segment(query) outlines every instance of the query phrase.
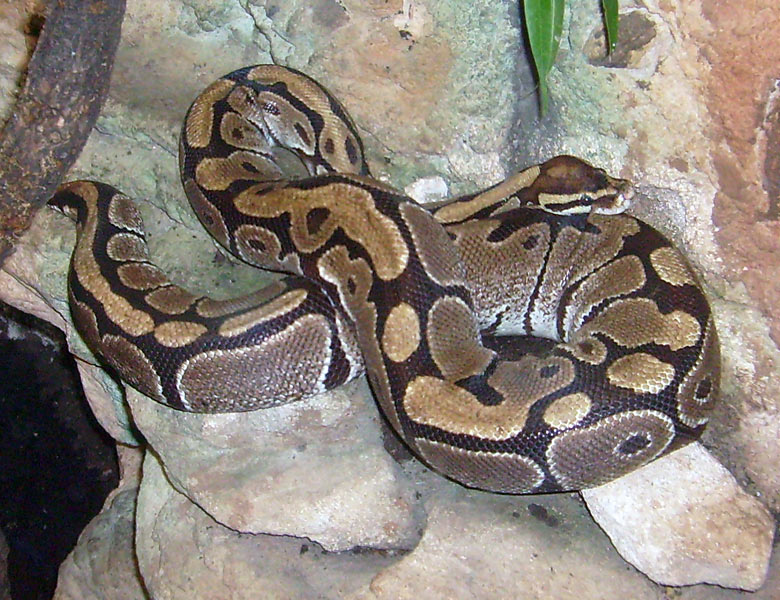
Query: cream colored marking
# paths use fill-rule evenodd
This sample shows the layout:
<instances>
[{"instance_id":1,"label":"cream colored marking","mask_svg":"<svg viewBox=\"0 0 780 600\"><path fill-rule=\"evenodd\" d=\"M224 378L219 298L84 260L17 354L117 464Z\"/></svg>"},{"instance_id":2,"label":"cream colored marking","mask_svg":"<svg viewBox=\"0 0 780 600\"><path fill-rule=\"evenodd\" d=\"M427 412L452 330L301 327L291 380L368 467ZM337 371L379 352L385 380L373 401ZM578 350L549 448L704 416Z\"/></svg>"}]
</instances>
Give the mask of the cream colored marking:
<instances>
[{"instance_id":1,"label":"cream colored marking","mask_svg":"<svg viewBox=\"0 0 780 600\"><path fill-rule=\"evenodd\" d=\"M421 337L420 332L420 323L416 312L408 303L402 302L393 307L390 311L385 322L382 337L382 345L385 352L392 361L399 363L405 361L419 346Z\"/></svg>"},{"instance_id":2,"label":"cream colored marking","mask_svg":"<svg viewBox=\"0 0 780 600\"><path fill-rule=\"evenodd\" d=\"M305 114L290 104L285 97L275 92L263 91L258 92L244 85L236 88L228 98L229 105L244 119L259 131L263 131L263 139L255 147L242 143L237 147L247 147L253 150L266 153L274 146L286 148L294 153L301 153L309 157L313 156L316 136L311 123ZM226 124L224 118L220 131L225 131ZM226 141L230 143L230 139L226 137Z\"/></svg>"},{"instance_id":3,"label":"cream colored marking","mask_svg":"<svg viewBox=\"0 0 780 600\"><path fill-rule=\"evenodd\" d=\"M146 302L151 306L161 312L170 315L176 315L181 314L191 307L198 297L180 287L173 285L169 285L157 289L145 295Z\"/></svg>"},{"instance_id":4,"label":"cream colored marking","mask_svg":"<svg viewBox=\"0 0 780 600\"><path fill-rule=\"evenodd\" d=\"M582 328L583 334L603 333L621 345L633 348L648 343L655 343L668 346L671 350L676 351L696 344L702 333L698 321L690 314L680 310L676 310L668 314L662 314L653 300L646 298L631 298L616 301Z\"/></svg>"},{"instance_id":5,"label":"cream colored marking","mask_svg":"<svg viewBox=\"0 0 780 600\"><path fill-rule=\"evenodd\" d=\"M720 375L720 355L717 334L711 315L707 323L701 350L694 365L685 375L678 391L677 398L677 404L678 418L686 425L690 427L697 427L705 424L709 418L709 414L713 407L718 395ZM709 390L706 394L699 395L699 385L707 378Z\"/></svg>"},{"instance_id":6,"label":"cream colored marking","mask_svg":"<svg viewBox=\"0 0 780 600\"><path fill-rule=\"evenodd\" d=\"M407 385L403 400L404 409L410 419L418 423L438 428L456 435L471 435L497 441L507 439L520 433L525 426L530 405L510 397L498 405L484 405L471 393L453 383L432 376L418 376Z\"/></svg>"},{"instance_id":7,"label":"cream colored marking","mask_svg":"<svg viewBox=\"0 0 780 600\"><path fill-rule=\"evenodd\" d=\"M291 72L285 68L274 65L259 65L247 74L247 79L269 85L279 82L286 84L287 93L301 101L315 112L324 116L332 114L328 97L320 86L309 78Z\"/></svg>"},{"instance_id":8,"label":"cream colored marking","mask_svg":"<svg viewBox=\"0 0 780 600\"><path fill-rule=\"evenodd\" d=\"M663 247L655 250L650 254L650 261L655 271L662 280L674 286L689 285L696 285L695 279L691 270L684 259L676 249L672 247Z\"/></svg>"},{"instance_id":9,"label":"cream colored marking","mask_svg":"<svg viewBox=\"0 0 780 600\"><path fill-rule=\"evenodd\" d=\"M463 285L465 280L464 268L458 253L444 228L439 224L420 206L410 202L403 202L398 208L411 234L415 248L428 276L435 282L443 286L456 285Z\"/></svg>"},{"instance_id":10,"label":"cream colored marking","mask_svg":"<svg viewBox=\"0 0 780 600\"><path fill-rule=\"evenodd\" d=\"M612 259L622 250L625 239L639 233L640 228L636 219L623 215L606 216L597 214L590 214L589 221L598 227L599 233L583 233L571 228L567 228L567 243L555 249L551 255L551 260L556 260L558 265L566 271L569 282L580 280ZM571 265L571 256L575 251L588 258ZM559 235L556 245L562 240Z\"/></svg>"},{"instance_id":11,"label":"cream colored marking","mask_svg":"<svg viewBox=\"0 0 780 600\"><path fill-rule=\"evenodd\" d=\"M155 339L162 345L171 348L175 348L182 347L194 341L207 332L207 328L200 324L192 322L180 321L171 321L160 324L156 327L154 333Z\"/></svg>"},{"instance_id":12,"label":"cream colored marking","mask_svg":"<svg viewBox=\"0 0 780 600\"><path fill-rule=\"evenodd\" d=\"M674 379L675 369L671 364L664 362L647 353L639 352L618 358L608 366L606 373L608 381L613 385L632 390L639 393L657 394L666 388Z\"/></svg>"},{"instance_id":13,"label":"cream colored marking","mask_svg":"<svg viewBox=\"0 0 780 600\"><path fill-rule=\"evenodd\" d=\"M89 217L85 222L73 255L72 265L78 279L82 286L105 308L107 317L130 336L138 336L151 332L154 327L154 321L146 312L136 309L124 298L114 293L95 260L92 251L95 241L98 192L94 185L86 182L77 182L69 185L68 189L81 196L86 203Z\"/></svg>"},{"instance_id":14,"label":"cream colored marking","mask_svg":"<svg viewBox=\"0 0 780 600\"><path fill-rule=\"evenodd\" d=\"M587 394L581 392L577 392L554 400L545 410L543 414L543 420L552 427L559 429L567 429L579 423L589 412L591 408L591 401Z\"/></svg>"},{"instance_id":15,"label":"cream colored marking","mask_svg":"<svg viewBox=\"0 0 780 600\"><path fill-rule=\"evenodd\" d=\"M556 214L563 214L567 215L587 213L591 212L592 206L590 203L577 204L568 207L564 210L556 210L556 207L569 203L573 203L580 202L583 195L582 193L567 194L559 194L539 193L537 197L540 207L549 212Z\"/></svg>"},{"instance_id":16,"label":"cream colored marking","mask_svg":"<svg viewBox=\"0 0 780 600\"><path fill-rule=\"evenodd\" d=\"M550 238L549 226L543 222L521 227L500 242L491 242L488 238L500 224L499 220L481 219L447 227L448 233L455 235L455 244L464 264L470 266L465 271L468 286L479 322L480 328L488 328L500 317L500 324L496 334L525 335L524 318L527 312L530 299L549 248Z\"/></svg>"},{"instance_id":17,"label":"cream colored marking","mask_svg":"<svg viewBox=\"0 0 780 600\"><path fill-rule=\"evenodd\" d=\"M170 282L166 275L157 267L153 265L145 263L128 263L120 265L117 269L117 274L121 282L126 286L132 289L139 290L147 290L157 288Z\"/></svg>"},{"instance_id":18,"label":"cream colored marking","mask_svg":"<svg viewBox=\"0 0 780 600\"><path fill-rule=\"evenodd\" d=\"M274 139L278 140L279 145L286 148L299 151L310 157L314 156L317 137L314 129L310 121L304 113L294 107L285 99L274 93L262 92L258 96L257 102L262 107L270 105L274 106L279 113L263 111L262 116L264 122Z\"/></svg>"},{"instance_id":19,"label":"cream colored marking","mask_svg":"<svg viewBox=\"0 0 780 600\"><path fill-rule=\"evenodd\" d=\"M119 233L112 236L106 243L106 252L111 259L118 262L125 262L130 261L139 262L148 260L149 256L146 244L143 239L133 233Z\"/></svg>"},{"instance_id":20,"label":"cream colored marking","mask_svg":"<svg viewBox=\"0 0 780 600\"><path fill-rule=\"evenodd\" d=\"M127 196L117 193L111 199L107 211L109 222L116 227L128 229L142 236L144 232L142 220L136 206Z\"/></svg>"},{"instance_id":21,"label":"cream colored marking","mask_svg":"<svg viewBox=\"0 0 780 600\"><path fill-rule=\"evenodd\" d=\"M476 196L468 201L456 202L443 206L434 212L435 219L443 224L461 221L490 206L501 202L521 190L530 186L539 175L540 171L540 166L533 166L511 176L496 186Z\"/></svg>"},{"instance_id":22,"label":"cream colored marking","mask_svg":"<svg viewBox=\"0 0 780 600\"><path fill-rule=\"evenodd\" d=\"M345 307L353 319L358 320L359 312L365 309L367 296L373 283L373 276L369 265L363 258L351 259L347 249L343 246L334 246L320 257L317 263L318 270L321 277L337 287L341 304Z\"/></svg>"},{"instance_id":23,"label":"cream colored marking","mask_svg":"<svg viewBox=\"0 0 780 600\"><path fill-rule=\"evenodd\" d=\"M237 298L222 300L216 300L209 298L203 298L198 301L196 308L196 312L201 316L208 318L222 317L227 315L245 311L253 308L260 304L264 304L283 293L288 287L284 281L274 281L257 291Z\"/></svg>"},{"instance_id":24,"label":"cream colored marking","mask_svg":"<svg viewBox=\"0 0 780 600\"><path fill-rule=\"evenodd\" d=\"M213 83L196 98L187 116L184 133L188 144L195 148L204 148L211 142L212 128L214 113L214 104L226 97L230 90L235 86L234 82L222 78Z\"/></svg>"},{"instance_id":25,"label":"cream colored marking","mask_svg":"<svg viewBox=\"0 0 780 600\"><path fill-rule=\"evenodd\" d=\"M337 340L345 354L346 358L350 365L349 375L347 377L347 381L358 376L366 371L363 357L356 336L353 325L346 320L341 311L336 311L335 316Z\"/></svg>"},{"instance_id":26,"label":"cream colored marking","mask_svg":"<svg viewBox=\"0 0 780 600\"><path fill-rule=\"evenodd\" d=\"M254 186L241 193L235 200L236 208L250 217L275 218L286 213L290 215L291 224L290 235L296 246L303 252L313 252L328 240L338 226L352 239L364 247L371 257L376 275L386 281L396 278L405 270L408 261L409 253L400 231L394 222L376 209L371 193L356 186L343 183L332 183L323 186L305 190L289 188L268 191L263 187ZM307 216L313 209L326 209L329 213L315 232L309 232L307 224Z\"/></svg>"},{"instance_id":27,"label":"cream colored marking","mask_svg":"<svg viewBox=\"0 0 780 600\"><path fill-rule=\"evenodd\" d=\"M447 444L421 438L413 441L423 459L440 472L452 477L466 485L484 490L515 494L530 493L544 481L544 472L538 464L531 459L517 454L481 451L470 451Z\"/></svg>"},{"instance_id":28,"label":"cream colored marking","mask_svg":"<svg viewBox=\"0 0 780 600\"><path fill-rule=\"evenodd\" d=\"M276 164L266 157L243 150L232 152L227 158L204 158L197 166L195 172L197 184L207 190L216 191L224 191L234 182L240 179L252 181L266 181L280 179L283 175ZM252 165L251 169L246 169L245 164Z\"/></svg>"},{"instance_id":29,"label":"cream colored marking","mask_svg":"<svg viewBox=\"0 0 780 600\"><path fill-rule=\"evenodd\" d=\"M498 392L503 398L510 399L525 406L530 406L549 395L562 389L574 381L575 371L572 362L565 358L556 356L541 358L528 354L518 361L500 361L489 378L487 383Z\"/></svg>"},{"instance_id":30,"label":"cream colored marking","mask_svg":"<svg viewBox=\"0 0 780 600\"><path fill-rule=\"evenodd\" d=\"M579 287L566 307L564 323L564 330L569 332L581 326L583 319L597 306L605 300L626 295L641 288L646 283L646 278L643 263L637 256L629 255L618 259L597 270L586 278Z\"/></svg>"},{"instance_id":31,"label":"cream colored marking","mask_svg":"<svg viewBox=\"0 0 780 600\"><path fill-rule=\"evenodd\" d=\"M269 151L271 147L266 138L258 128L246 117L233 112L227 112L222 117L219 125L221 138L228 144L236 148L258 152L265 152Z\"/></svg>"},{"instance_id":32,"label":"cream colored marking","mask_svg":"<svg viewBox=\"0 0 780 600\"><path fill-rule=\"evenodd\" d=\"M304 303L308 295L307 290L298 288L276 297L256 308L225 320L219 327L219 334L225 337L231 337L243 334L252 328L283 315L290 313Z\"/></svg>"},{"instance_id":33,"label":"cream colored marking","mask_svg":"<svg viewBox=\"0 0 780 600\"><path fill-rule=\"evenodd\" d=\"M299 255L290 252L282 259L282 246L276 234L266 228L248 224L237 227L234 232L234 238L241 258L250 263L261 267L284 271L290 273L302 274Z\"/></svg>"},{"instance_id":34,"label":"cream colored marking","mask_svg":"<svg viewBox=\"0 0 780 600\"><path fill-rule=\"evenodd\" d=\"M482 373L496 354L481 345L479 334L473 312L462 299L452 296L445 296L436 300L428 314L428 324L426 334L431 357L446 380L457 380Z\"/></svg>"}]
</instances>

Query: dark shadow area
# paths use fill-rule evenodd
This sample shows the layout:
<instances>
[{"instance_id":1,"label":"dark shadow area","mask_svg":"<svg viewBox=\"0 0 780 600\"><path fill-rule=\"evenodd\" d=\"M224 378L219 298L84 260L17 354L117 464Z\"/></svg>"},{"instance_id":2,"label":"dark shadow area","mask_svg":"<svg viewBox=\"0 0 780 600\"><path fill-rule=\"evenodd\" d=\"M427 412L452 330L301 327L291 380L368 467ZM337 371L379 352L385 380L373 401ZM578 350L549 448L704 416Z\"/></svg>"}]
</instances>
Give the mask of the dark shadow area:
<instances>
[{"instance_id":1,"label":"dark shadow area","mask_svg":"<svg viewBox=\"0 0 780 600\"><path fill-rule=\"evenodd\" d=\"M96 422L84 397L74 361L66 349L62 334L56 328L0 303L0 432L0 525L9 545L8 574L13 600L50 599L55 590L59 566L73 547L86 524L98 513L107 495L119 483L115 444Z\"/></svg>"}]
</instances>

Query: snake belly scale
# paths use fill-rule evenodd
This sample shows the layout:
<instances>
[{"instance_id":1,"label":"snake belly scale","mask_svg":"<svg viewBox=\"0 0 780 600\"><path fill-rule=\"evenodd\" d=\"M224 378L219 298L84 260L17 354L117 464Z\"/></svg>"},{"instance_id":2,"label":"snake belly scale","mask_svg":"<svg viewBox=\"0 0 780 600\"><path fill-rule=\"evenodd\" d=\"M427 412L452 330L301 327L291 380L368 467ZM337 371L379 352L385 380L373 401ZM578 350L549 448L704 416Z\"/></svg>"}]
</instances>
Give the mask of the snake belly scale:
<instances>
[{"instance_id":1,"label":"snake belly scale","mask_svg":"<svg viewBox=\"0 0 780 600\"><path fill-rule=\"evenodd\" d=\"M301 73L271 64L231 72L204 90L188 111L181 136L180 165L184 189L196 214L215 239L240 258L258 266L290 273L286 278L243 298L217 301L176 287L150 260L138 211L129 199L107 184L79 181L62 186L49 203L77 219L79 236L68 279L73 320L92 349L138 390L174 408L196 412L230 412L269 407L334 388L365 371L385 417L416 455L437 471L468 486L504 493L532 493L582 489L608 481L700 436L719 390L719 349L710 308L693 272L676 247L648 225L622 213L631 200L631 186L576 158L563 155L520 172L493 187L427 209L370 176L357 130L342 106L322 86Z\"/></svg>"}]
</instances>

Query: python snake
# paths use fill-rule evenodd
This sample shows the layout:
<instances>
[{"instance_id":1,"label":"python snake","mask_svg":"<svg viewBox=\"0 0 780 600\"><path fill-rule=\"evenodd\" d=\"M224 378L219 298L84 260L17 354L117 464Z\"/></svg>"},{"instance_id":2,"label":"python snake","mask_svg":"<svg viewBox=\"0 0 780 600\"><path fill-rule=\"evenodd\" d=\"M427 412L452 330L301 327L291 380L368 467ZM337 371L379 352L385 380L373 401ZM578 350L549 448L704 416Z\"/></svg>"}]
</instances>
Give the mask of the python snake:
<instances>
[{"instance_id":1,"label":"python snake","mask_svg":"<svg viewBox=\"0 0 780 600\"><path fill-rule=\"evenodd\" d=\"M90 347L134 387L160 402L185 411L214 413L262 408L323 392L366 372L383 414L413 452L432 468L467 486L504 493L532 493L582 489L608 481L700 436L719 390L719 350L710 308L691 268L675 247L649 225L621 213L631 201L631 186L576 158L563 155L520 172L491 188L427 209L370 176L357 130L340 103L313 79L290 69L262 64L232 72L209 86L190 106L181 135L180 166L184 190L203 225L228 250L251 264L289 273L287 277L245 297L225 301L196 296L175 285L150 261L139 214L130 200L109 185L79 180L62 186L49 203L77 219L79 233L69 275L69 298L75 323Z\"/></svg>"}]
</instances>

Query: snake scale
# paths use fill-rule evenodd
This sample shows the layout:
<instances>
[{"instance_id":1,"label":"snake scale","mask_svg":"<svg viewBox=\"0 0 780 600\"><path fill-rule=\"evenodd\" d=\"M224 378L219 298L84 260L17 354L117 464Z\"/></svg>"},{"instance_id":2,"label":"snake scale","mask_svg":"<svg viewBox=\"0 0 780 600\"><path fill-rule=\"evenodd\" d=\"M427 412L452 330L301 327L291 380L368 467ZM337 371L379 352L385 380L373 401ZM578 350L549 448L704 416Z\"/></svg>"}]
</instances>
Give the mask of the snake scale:
<instances>
[{"instance_id":1,"label":"snake scale","mask_svg":"<svg viewBox=\"0 0 780 600\"><path fill-rule=\"evenodd\" d=\"M495 186L427 209L370 176L357 130L340 103L315 81L293 69L261 64L234 71L209 86L190 106L181 135L180 164L183 185L194 211L215 239L241 259L260 267L287 272L287 277L248 296L224 301L197 296L175 285L150 260L138 211L128 198L106 184L78 180L62 186L49 203L77 219L78 238L69 273L69 298L75 323L88 344L131 385L164 404L186 411L215 413L268 407L332 389L366 371L375 396L389 423L418 457L439 472L467 486L504 493L533 493L580 489L604 483L698 437L706 425L719 385L719 350L710 308L693 272L677 249L649 225L622 213L632 198L631 186L574 157L560 156L515 174Z\"/></svg>"}]
</instances>

